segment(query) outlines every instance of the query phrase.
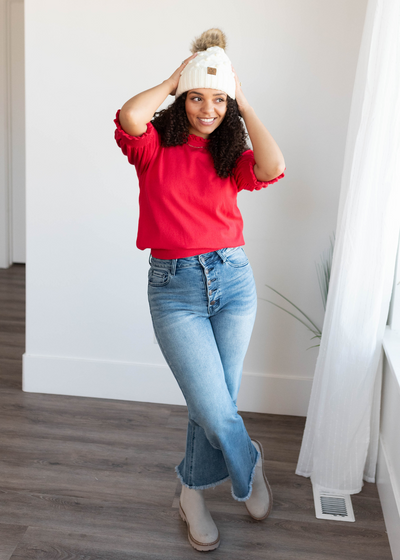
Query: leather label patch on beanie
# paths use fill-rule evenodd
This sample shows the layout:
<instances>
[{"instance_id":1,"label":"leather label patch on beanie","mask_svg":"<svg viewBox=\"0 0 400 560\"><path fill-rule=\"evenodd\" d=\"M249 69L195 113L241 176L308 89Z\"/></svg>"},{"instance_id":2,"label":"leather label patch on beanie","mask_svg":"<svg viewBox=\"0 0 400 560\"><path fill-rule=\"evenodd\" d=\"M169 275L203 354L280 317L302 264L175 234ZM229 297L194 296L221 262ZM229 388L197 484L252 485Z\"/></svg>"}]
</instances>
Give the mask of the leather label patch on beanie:
<instances>
[{"instance_id":1,"label":"leather label patch on beanie","mask_svg":"<svg viewBox=\"0 0 400 560\"><path fill-rule=\"evenodd\" d=\"M207 67L207 74L216 75L217 71L217 68L209 67Z\"/></svg>"}]
</instances>

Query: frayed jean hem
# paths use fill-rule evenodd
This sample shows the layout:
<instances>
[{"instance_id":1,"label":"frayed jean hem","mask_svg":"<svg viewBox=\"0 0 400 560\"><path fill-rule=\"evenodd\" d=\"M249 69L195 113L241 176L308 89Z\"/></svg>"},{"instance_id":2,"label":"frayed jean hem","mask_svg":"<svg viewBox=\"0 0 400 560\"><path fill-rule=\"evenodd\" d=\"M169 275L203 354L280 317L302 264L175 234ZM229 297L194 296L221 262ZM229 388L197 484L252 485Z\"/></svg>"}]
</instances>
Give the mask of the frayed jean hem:
<instances>
[{"instance_id":1,"label":"frayed jean hem","mask_svg":"<svg viewBox=\"0 0 400 560\"><path fill-rule=\"evenodd\" d=\"M231 493L233 498L238 501L245 501L249 499L251 495L254 476L255 474L255 469L258 461L261 456L261 454L258 450L255 463L253 467L250 479L249 487L249 491L247 495L243 498L240 498L235 495L233 490L233 486L231 486Z\"/></svg>"},{"instance_id":2,"label":"frayed jean hem","mask_svg":"<svg viewBox=\"0 0 400 560\"><path fill-rule=\"evenodd\" d=\"M183 485L190 489L201 490L209 489L210 488L214 488L229 479L230 477L229 475L226 477L215 483L213 483L206 485L196 485L198 486L193 485L191 486L185 483L181 474L179 470L178 466L175 466L175 470L177 474L177 476Z\"/></svg>"}]
</instances>

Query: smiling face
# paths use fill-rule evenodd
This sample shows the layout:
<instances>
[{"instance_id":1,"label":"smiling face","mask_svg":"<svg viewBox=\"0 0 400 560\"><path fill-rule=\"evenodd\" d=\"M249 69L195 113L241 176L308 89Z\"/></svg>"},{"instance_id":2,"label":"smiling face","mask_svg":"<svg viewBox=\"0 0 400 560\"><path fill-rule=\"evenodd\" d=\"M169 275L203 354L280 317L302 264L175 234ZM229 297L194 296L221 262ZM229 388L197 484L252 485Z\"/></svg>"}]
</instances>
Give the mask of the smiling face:
<instances>
[{"instance_id":1,"label":"smiling face","mask_svg":"<svg viewBox=\"0 0 400 560\"><path fill-rule=\"evenodd\" d=\"M225 116L227 108L227 94L218 90L206 88L198 88L188 91L185 103L186 112L189 122L189 133L206 138L221 124Z\"/></svg>"}]
</instances>

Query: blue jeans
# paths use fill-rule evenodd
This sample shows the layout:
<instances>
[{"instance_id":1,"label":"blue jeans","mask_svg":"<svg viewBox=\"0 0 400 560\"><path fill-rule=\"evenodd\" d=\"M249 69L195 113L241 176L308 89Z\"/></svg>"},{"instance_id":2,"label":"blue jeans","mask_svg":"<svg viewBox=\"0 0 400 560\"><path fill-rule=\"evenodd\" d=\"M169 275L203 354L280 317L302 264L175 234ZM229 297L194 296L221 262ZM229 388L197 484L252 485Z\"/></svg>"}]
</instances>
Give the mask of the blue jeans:
<instances>
[{"instance_id":1,"label":"blue jeans","mask_svg":"<svg viewBox=\"0 0 400 560\"><path fill-rule=\"evenodd\" d=\"M251 494L255 465L260 454L252 443L236 405L242 373L243 362L248 346L255 319L257 303L255 284L251 267L242 247L223 249L191 257L167 260L150 257L150 268L148 278L148 297L155 334L161 350L181 389L188 407L188 425L185 457L175 469L181 482L189 488L202 489L213 487L230 478L232 487L232 496L239 501L247 500Z\"/></svg>"}]
</instances>

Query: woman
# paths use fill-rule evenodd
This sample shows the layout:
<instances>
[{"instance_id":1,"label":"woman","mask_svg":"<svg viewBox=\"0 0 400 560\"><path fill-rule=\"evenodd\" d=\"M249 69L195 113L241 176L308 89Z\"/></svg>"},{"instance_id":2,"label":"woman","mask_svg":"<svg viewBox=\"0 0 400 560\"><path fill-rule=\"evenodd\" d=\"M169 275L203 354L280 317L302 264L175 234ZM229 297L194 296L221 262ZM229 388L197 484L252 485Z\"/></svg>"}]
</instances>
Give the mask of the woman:
<instances>
[{"instance_id":1,"label":"woman","mask_svg":"<svg viewBox=\"0 0 400 560\"><path fill-rule=\"evenodd\" d=\"M137 245L139 249L151 248L148 288L149 303L155 333L161 350L185 397L189 416L185 457L175 469L182 484L179 508L182 518L187 524L189 541L195 549L205 551L217 548L220 542L219 532L205 504L202 490L231 479L233 499L244 502L249 514L256 520L265 519L272 509L272 494L263 469L263 451L260 442L250 439L236 405L244 359L256 315L256 292L252 270L243 249L243 223L237 204L237 192L243 189L258 190L284 176L285 163L281 151L244 96L236 74L225 52L225 36L219 29L210 29L193 43L191 56L165 81L153 88L138 94L125 103L116 116L116 141L131 164L135 165L140 185L140 212ZM175 95L175 102L165 110L155 113L168 95ZM253 151L246 147L246 134L242 119L245 123L253 146Z\"/></svg>"}]
</instances>

